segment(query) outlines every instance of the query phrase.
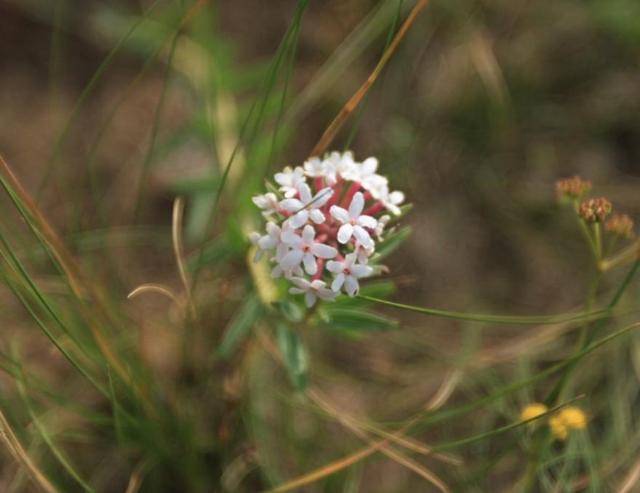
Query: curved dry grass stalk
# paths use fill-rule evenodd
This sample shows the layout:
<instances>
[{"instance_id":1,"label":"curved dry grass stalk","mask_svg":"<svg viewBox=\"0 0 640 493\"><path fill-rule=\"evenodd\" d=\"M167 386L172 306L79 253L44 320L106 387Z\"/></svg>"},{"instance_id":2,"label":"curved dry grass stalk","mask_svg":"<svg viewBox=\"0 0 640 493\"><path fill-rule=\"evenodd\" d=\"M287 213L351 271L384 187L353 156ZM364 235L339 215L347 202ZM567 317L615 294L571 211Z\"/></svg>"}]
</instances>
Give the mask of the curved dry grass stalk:
<instances>
[{"instance_id":1,"label":"curved dry grass stalk","mask_svg":"<svg viewBox=\"0 0 640 493\"><path fill-rule=\"evenodd\" d=\"M127 299L132 299L142 294L151 293L156 293L165 296L171 300L177 305L182 308L183 304L175 293L169 288L165 286L158 284L151 283L147 283L139 286L132 291L127 295Z\"/></svg>"},{"instance_id":2,"label":"curved dry grass stalk","mask_svg":"<svg viewBox=\"0 0 640 493\"><path fill-rule=\"evenodd\" d=\"M24 449L14 433L4 414L0 410L0 438L16 461L26 470L34 483L43 491L47 493L58 493L58 491L53 485L38 468L31 459Z\"/></svg>"},{"instance_id":3,"label":"curved dry grass stalk","mask_svg":"<svg viewBox=\"0 0 640 493\"><path fill-rule=\"evenodd\" d=\"M184 201L182 197L178 197L174 200L172 214L172 241L177 267L185 293L186 303L189 308L192 317L196 319L196 312L191 291L191 284L187 272L184 259L184 248L182 238L182 228L184 212Z\"/></svg>"}]
</instances>

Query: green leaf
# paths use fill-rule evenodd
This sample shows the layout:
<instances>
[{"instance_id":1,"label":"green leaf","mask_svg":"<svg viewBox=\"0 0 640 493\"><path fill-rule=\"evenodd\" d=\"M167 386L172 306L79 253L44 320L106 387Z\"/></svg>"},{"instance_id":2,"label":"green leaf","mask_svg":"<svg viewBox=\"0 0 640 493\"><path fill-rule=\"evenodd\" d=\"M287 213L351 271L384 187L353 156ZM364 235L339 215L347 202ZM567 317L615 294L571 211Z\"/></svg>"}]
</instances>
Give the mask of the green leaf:
<instances>
[{"instance_id":1,"label":"green leaf","mask_svg":"<svg viewBox=\"0 0 640 493\"><path fill-rule=\"evenodd\" d=\"M286 299L282 300L273 304L278 308L278 310L288 321L296 323L301 322L304 318L306 312L304 308L299 304L293 301Z\"/></svg>"},{"instance_id":2,"label":"green leaf","mask_svg":"<svg viewBox=\"0 0 640 493\"><path fill-rule=\"evenodd\" d=\"M411 233L411 227L407 226L387 236L383 242L378 244L376 251L376 259L382 259L389 255L401 245L408 237Z\"/></svg>"},{"instance_id":3,"label":"green leaf","mask_svg":"<svg viewBox=\"0 0 640 493\"><path fill-rule=\"evenodd\" d=\"M388 330L397 327L397 322L372 312L357 309L339 308L326 308L325 311L328 317L327 327L332 330L341 331L347 331L366 332Z\"/></svg>"},{"instance_id":4,"label":"green leaf","mask_svg":"<svg viewBox=\"0 0 640 493\"><path fill-rule=\"evenodd\" d=\"M307 384L307 377L308 359L302 342L297 334L283 324L279 324L277 328L277 341L290 379L292 383L297 390L304 390Z\"/></svg>"},{"instance_id":5,"label":"green leaf","mask_svg":"<svg viewBox=\"0 0 640 493\"><path fill-rule=\"evenodd\" d=\"M219 357L224 358L229 358L238 346L246 337L255 323L263 314L262 306L256 295L251 295L237 312L226 331L222 341L216 352Z\"/></svg>"}]
</instances>

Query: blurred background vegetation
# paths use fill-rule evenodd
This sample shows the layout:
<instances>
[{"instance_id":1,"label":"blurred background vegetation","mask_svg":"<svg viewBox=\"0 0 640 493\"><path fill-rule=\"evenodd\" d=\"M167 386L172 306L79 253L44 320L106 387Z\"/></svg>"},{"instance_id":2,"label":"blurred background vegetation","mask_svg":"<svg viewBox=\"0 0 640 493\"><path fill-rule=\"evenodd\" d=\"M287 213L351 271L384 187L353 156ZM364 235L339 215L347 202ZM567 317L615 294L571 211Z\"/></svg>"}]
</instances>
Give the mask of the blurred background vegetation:
<instances>
[{"instance_id":1,"label":"blurred background vegetation","mask_svg":"<svg viewBox=\"0 0 640 493\"><path fill-rule=\"evenodd\" d=\"M0 290L2 413L26 452L58 491L262 491L348 455L375 438L349 419L394 431L440 396L443 409L476 401L569 356L575 344L575 326L491 326L377 309L400 324L398 329L364 331L338 325L301 331L309 361L309 378L321 398L314 402L295 392L259 331L268 318L246 263L246 233L258 219L249 198L263 187L264 177L285 165L301 164L331 120L370 73L393 34L415 3L409 0L236 1L146 0L0 0L0 152L64 241L97 297L82 297L47 241L32 232L7 193L2 195L3 286ZM332 147L353 150L358 158L377 155L383 171L415 207L404 220L413 234L386 260L396 291L374 281L371 291L406 303L473 312L545 315L582 309L594 267L571 210L555 203L554 181L578 173L623 211L635 217L640 211L640 4L636 0L530 1L431 0L364 101L342 130ZM586 360L574 380L570 397L586 394L579 404L590 417L589 427L565 443L553 445L541 461L539 491L615 491L638 470L640 340L634 334L608 344ZM404 449L455 491L516 491L530 459L530 431L520 428L454 449L445 461ZM443 420L412 435L426 444L449 443L515 422L524 404L542 400L554 382L551 377L489 400L466 416ZM438 491L405 462L377 453L305 487L301 491ZM184 292L172 245L172 204L176 196L184 197L184 251L197 317L185 316L181 306L154 292L127 301L127 293L147 282ZM31 491L42 487L14 444L2 453L1 491ZM606 274L597 299L605 304L625 273L626 266ZM51 343L52 338L89 372L103 392L77 372ZM621 305L633 311L639 288L632 283ZM109 341L117 366L90 327ZM621 328L632 316L618 316L608 329Z\"/></svg>"}]
</instances>

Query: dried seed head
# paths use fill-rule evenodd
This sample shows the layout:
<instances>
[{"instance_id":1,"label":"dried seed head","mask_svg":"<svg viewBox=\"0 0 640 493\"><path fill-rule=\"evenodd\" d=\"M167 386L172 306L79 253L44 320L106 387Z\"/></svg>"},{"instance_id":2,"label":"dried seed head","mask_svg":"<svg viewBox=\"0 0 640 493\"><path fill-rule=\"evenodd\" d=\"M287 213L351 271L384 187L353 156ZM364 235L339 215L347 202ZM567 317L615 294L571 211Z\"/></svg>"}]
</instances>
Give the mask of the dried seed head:
<instances>
[{"instance_id":1,"label":"dried seed head","mask_svg":"<svg viewBox=\"0 0 640 493\"><path fill-rule=\"evenodd\" d=\"M628 215L624 214L615 214L606 222L605 227L606 231L608 231L614 234L624 238L632 238L634 235L634 222Z\"/></svg>"},{"instance_id":2,"label":"dried seed head","mask_svg":"<svg viewBox=\"0 0 640 493\"><path fill-rule=\"evenodd\" d=\"M580 204L578 212L579 214L585 221L593 223L597 222L601 222L612 212L612 205L610 201L603 197L599 197L586 200Z\"/></svg>"},{"instance_id":3,"label":"dried seed head","mask_svg":"<svg viewBox=\"0 0 640 493\"><path fill-rule=\"evenodd\" d=\"M573 200L579 199L584 196L587 192L591 190L592 186L591 182L580 178L579 176L575 175L576 176L556 181L556 191L559 198L567 198Z\"/></svg>"}]
</instances>

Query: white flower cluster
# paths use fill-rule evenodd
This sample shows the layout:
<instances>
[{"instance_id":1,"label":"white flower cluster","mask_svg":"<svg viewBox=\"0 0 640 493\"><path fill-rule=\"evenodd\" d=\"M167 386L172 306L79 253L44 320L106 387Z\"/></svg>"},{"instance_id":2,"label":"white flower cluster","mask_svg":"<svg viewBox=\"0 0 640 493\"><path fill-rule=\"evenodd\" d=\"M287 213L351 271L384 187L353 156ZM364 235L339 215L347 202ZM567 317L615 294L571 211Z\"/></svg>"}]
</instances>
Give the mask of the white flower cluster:
<instances>
[{"instance_id":1,"label":"white flower cluster","mask_svg":"<svg viewBox=\"0 0 640 493\"><path fill-rule=\"evenodd\" d=\"M274 277L284 276L294 285L290 289L291 294L304 294L306 305L311 308L318 299L333 300L343 290L350 296L355 296L359 289L359 280L372 275L375 271L368 261L375 252L376 242L383 239L384 230L391 217L386 211L400 216L404 193L390 190L387 178L376 173L379 161L371 156L362 162L355 161L352 152L331 152L322 159L315 157L306 161L302 167L287 168L273 177L278 186L277 191L256 196L252 199L267 220L265 235L255 232L250 235L250 240L256 247L256 262L266 253L275 265L272 271Z\"/></svg>"}]
</instances>

